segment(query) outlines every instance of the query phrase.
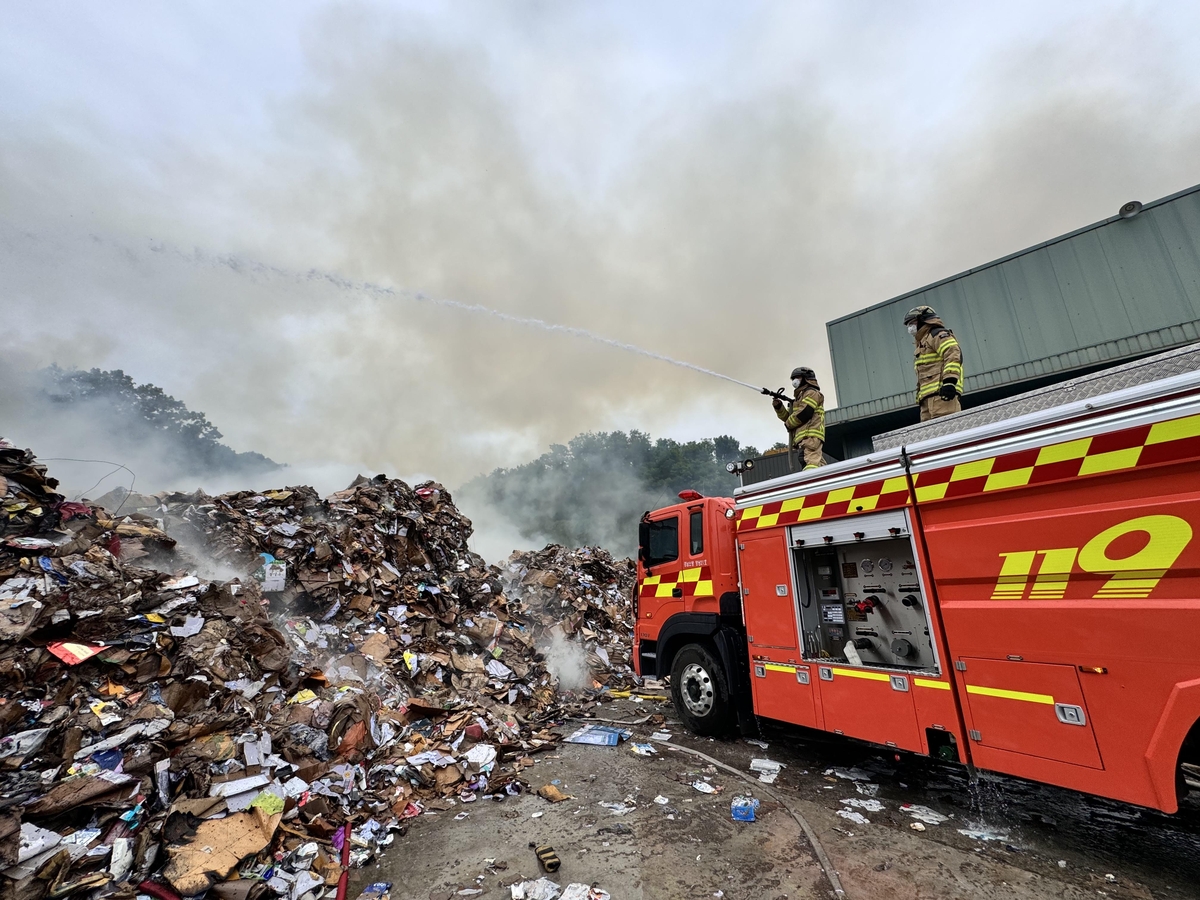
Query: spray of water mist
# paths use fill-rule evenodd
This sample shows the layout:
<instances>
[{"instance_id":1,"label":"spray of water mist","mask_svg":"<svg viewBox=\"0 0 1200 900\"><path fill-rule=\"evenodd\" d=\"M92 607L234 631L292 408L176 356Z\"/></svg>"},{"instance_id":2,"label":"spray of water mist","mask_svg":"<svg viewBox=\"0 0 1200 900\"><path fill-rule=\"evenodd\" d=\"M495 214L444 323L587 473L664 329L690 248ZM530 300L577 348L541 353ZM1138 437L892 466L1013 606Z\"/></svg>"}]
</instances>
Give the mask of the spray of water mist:
<instances>
[{"instance_id":1,"label":"spray of water mist","mask_svg":"<svg viewBox=\"0 0 1200 900\"><path fill-rule=\"evenodd\" d=\"M423 292L377 284L373 282L353 280L337 273L313 268L306 271L292 270L240 256L211 254L199 249L187 251L169 243L156 241L148 249L159 255L210 268L223 268L237 275L288 280L297 283L325 283L338 290L406 300L489 317L507 323L548 332L576 337L717 378L760 392L760 388L722 373L621 341L598 334L587 329L504 312L490 307L430 295ZM128 246L93 236L93 241L112 245L127 253L134 252Z\"/></svg>"}]
</instances>

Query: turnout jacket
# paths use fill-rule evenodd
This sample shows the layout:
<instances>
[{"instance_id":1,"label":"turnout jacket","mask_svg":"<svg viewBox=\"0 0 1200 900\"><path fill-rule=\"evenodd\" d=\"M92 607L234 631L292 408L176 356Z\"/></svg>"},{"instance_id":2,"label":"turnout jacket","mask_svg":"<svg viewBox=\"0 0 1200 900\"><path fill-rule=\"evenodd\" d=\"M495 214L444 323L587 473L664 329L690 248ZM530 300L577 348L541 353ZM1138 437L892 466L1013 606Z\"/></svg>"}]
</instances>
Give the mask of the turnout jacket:
<instances>
[{"instance_id":1,"label":"turnout jacket","mask_svg":"<svg viewBox=\"0 0 1200 900\"><path fill-rule=\"evenodd\" d=\"M808 438L815 438L825 441L823 394L816 385L805 384L795 389L793 402L776 410L777 417L784 422L791 435L793 446ZM811 416L803 423L800 418L806 408L812 410Z\"/></svg>"},{"instance_id":2,"label":"turnout jacket","mask_svg":"<svg viewBox=\"0 0 1200 900\"><path fill-rule=\"evenodd\" d=\"M920 403L923 399L938 393L943 381L949 378L955 379L955 393L961 396L963 388L963 370L961 349L952 332L937 319L923 325L915 336L915 356L914 365L917 382L916 402Z\"/></svg>"}]
</instances>

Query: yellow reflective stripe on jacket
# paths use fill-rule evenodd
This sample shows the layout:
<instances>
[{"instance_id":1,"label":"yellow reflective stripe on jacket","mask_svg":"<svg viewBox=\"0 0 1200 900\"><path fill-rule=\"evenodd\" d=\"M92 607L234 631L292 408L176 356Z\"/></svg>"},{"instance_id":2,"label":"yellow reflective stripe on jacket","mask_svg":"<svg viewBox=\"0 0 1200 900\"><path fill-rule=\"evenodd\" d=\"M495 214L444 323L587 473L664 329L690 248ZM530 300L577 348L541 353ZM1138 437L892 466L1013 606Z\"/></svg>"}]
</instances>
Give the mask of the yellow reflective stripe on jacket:
<instances>
[{"instance_id":1,"label":"yellow reflective stripe on jacket","mask_svg":"<svg viewBox=\"0 0 1200 900\"><path fill-rule=\"evenodd\" d=\"M931 334L924 335L919 339L914 358L914 368L917 379L916 399L918 403L940 392L942 383L947 379L955 379L955 393L961 394L963 386L964 374L960 344L949 330L942 330L935 336Z\"/></svg>"},{"instance_id":2,"label":"yellow reflective stripe on jacket","mask_svg":"<svg viewBox=\"0 0 1200 900\"><path fill-rule=\"evenodd\" d=\"M920 387L917 393L917 397L918 401L938 393L940 389L940 382L930 382Z\"/></svg>"},{"instance_id":3,"label":"yellow reflective stripe on jacket","mask_svg":"<svg viewBox=\"0 0 1200 900\"><path fill-rule=\"evenodd\" d=\"M806 387L797 390L796 396L787 408L776 411L779 418L783 419L790 432L793 445L797 444L806 438L816 438L823 441L825 433L823 395L818 388ZM806 407L813 412L806 423L799 421L799 414Z\"/></svg>"}]
</instances>

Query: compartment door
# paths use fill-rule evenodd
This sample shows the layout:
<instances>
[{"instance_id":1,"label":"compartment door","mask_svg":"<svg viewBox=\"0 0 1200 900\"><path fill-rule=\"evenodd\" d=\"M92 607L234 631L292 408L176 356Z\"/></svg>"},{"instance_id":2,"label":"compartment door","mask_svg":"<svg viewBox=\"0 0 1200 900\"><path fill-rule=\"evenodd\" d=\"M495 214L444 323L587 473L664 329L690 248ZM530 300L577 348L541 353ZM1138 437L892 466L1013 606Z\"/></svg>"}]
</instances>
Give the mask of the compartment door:
<instances>
[{"instance_id":1,"label":"compartment door","mask_svg":"<svg viewBox=\"0 0 1200 900\"><path fill-rule=\"evenodd\" d=\"M957 672L964 683L972 731L971 739L978 748L990 748L1097 769L1103 768L1075 666L974 658L965 658L966 670ZM980 757L979 762L986 766L987 762Z\"/></svg>"},{"instance_id":2,"label":"compartment door","mask_svg":"<svg viewBox=\"0 0 1200 900\"><path fill-rule=\"evenodd\" d=\"M825 730L868 741L918 752L924 751L913 696L913 677L907 673L898 673L841 665L817 664L818 682Z\"/></svg>"},{"instance_id":3,"label":"compartment door","mask_svg":"<svg viewBox=\"0 0 1200 900\"><path fill-rule=\"evenodd\" d=\"M739 539L744 613L748 637L752 657L756 648L796 650L797 646L796 610L787 549L783 531L772 534L749 536Z\"/></svg>"},{"instance_id":4,"label":"compartment door","mask_svg":"<svg viewBox=\"0 0 1200 900\"><path fill-rule=\"evenodd\" d=\"M821 724L817 721L814 695L815 667L803 664L799 665L774 663L766 660L755 660L751 663L754 706L757 715L811 728L819 728Z\"/></svg>"}]
</instances>

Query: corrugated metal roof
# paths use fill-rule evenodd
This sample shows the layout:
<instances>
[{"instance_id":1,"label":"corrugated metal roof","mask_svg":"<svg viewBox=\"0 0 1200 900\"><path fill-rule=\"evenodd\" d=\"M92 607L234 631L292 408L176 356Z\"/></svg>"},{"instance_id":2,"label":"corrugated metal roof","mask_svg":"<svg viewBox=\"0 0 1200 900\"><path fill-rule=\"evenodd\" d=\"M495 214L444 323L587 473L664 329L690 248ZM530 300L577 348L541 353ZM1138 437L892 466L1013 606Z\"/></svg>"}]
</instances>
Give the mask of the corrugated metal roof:
<instances>
[{"instance_id":1,"label":"corrugated metal roof","mask_svg":"<svg viewBox=\"0 0 1200 900\"><path fill-rule=\"evenodd\" d=\"M1128 358L1200 340L1200 185L1146 205L1133 219L1111 218L827 323L839 407L828 414L830 425L912 405L915 387L911 342L901 323L904 312L917 304L935 307L958 338L964 350L967 391L1018 383L1032 378Z\"/></svg>"},{"instance_id":2,"label":"corrugated metal roof","mask_svg":"<svg viewBox=\"0 0 1200 900\"><path fill-rule=\"evenodd\" d=\"M1011 418L1115 392L1127 388L1173 377L1184 373L1200 371L1200 343L1195 343L1135 361L1003 399L956 413L875 436L872 444L876 452L956 433Z\"/></svg>"}]
</instances>

